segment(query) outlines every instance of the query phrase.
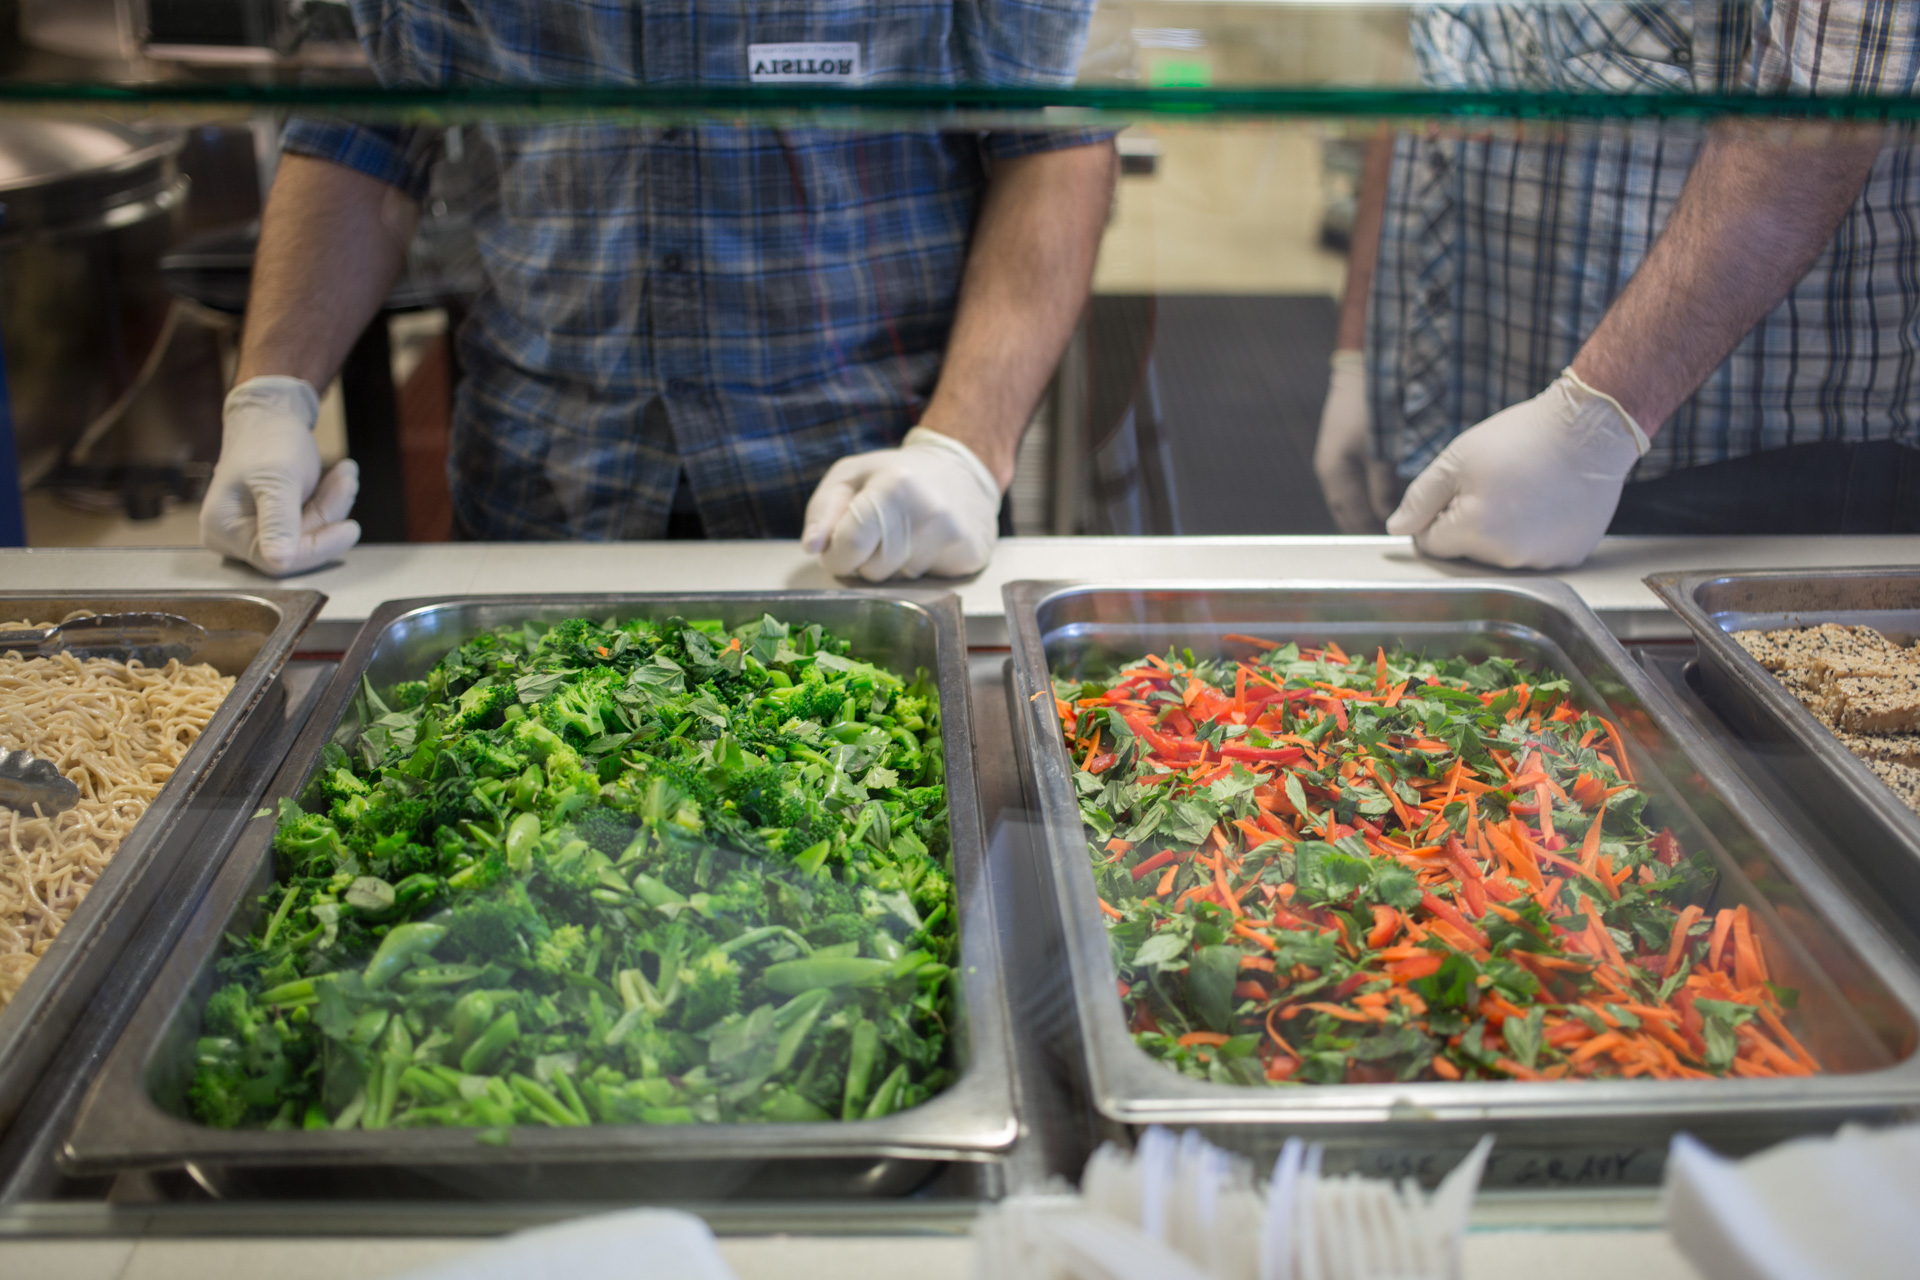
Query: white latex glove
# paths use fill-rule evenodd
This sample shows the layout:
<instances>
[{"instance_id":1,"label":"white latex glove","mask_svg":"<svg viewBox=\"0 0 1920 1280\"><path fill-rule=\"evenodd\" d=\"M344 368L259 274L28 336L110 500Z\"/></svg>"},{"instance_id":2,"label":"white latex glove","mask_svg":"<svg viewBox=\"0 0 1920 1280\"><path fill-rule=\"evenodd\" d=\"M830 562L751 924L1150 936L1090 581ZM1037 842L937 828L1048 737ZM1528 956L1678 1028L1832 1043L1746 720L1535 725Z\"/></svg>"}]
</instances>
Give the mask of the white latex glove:
<instances>
[{"instance_id":1,"label":"white latex glove","mask_svg":"<svg viewBox=\"0 0 1920 1280\"><path fill-rule=\"evenodd\" d=\"M1386 526L1389 534L1413 536L1418 549L1430 556L1471 559L1502 568L1554 569L1578 566L1588 555L1608 528L1627 474L1649 447L1645 433L1613 398L1590 388L1568 369L1540 395L1502 410L1455 438L1413 482Z\"/></svg>"},{"instance_id":2,"label":"white latex glove","mask_svg":"<svg viewBox=\"0 0 1920 1280\"><path fill-rule=\"evenodd\" d=\"M819 556L830 572L877 582L892 577L916 578L928 573L950 577L966 576L985 568L997 539L1001 489L986 465L960 440L918 426L907 433L901 446L842 458L827 473L808 502L802 540L803 551Z\"/></svg>"},{"instance_id":3,"label":"white latex glove","mask_svg":"<svg viewBox=\"0 0 1920 1280\"><path fill-rule=\"evenodd\" d=\"M1333 352L1329 389L1324 403L1313 455L1314 470L1338 530L1345 534L1378 534L1399 497L1400 482L1392 464L1374 457L1363 352L1347 349Z\"/></svg>"},{"instance_id":4,"label":"white latex glove","mask_svg":"<svg viewBox=\"0 0 1920 1280\"><path fill-rule=\"evenodd\" d=\"M359 540L360 526L347 518L358 489L357 463L345 459L321 475L321 460L311 432L318 413L318 399L311 384L291 376L256 377L232 389L224 403L222 449L201 508L200 527L204 546L276 576L306 571L338 558Z\"/></svg>"}]
</instances>

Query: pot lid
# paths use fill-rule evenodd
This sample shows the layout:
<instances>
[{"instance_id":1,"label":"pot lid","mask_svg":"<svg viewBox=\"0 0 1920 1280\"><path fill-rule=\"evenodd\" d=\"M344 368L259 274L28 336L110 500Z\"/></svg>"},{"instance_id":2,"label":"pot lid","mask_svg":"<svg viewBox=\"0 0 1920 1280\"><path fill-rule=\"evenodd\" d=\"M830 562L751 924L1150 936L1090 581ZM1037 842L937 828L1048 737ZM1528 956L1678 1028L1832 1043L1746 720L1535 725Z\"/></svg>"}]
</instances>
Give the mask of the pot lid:
<instances>
[{"instance_id":1,"label":"pot lid","mask_svg":"<svg viewBox=\"0 0 1920 1280\"><path fill-rule=\"evenodd\" d=\"M159 147L162 151L174 149L179 144L167 135L150 135L114 123L48 120L0 116L0 191L39 186L138 162Z\"/></svg>"},{"instance_id":2,"label":"pot lid","mask_svg":"<svg viewBox=\"0 0 1920 1280\"><path fill-rule=\"evenodd\" d=\"M0 115L0 233L45 229L90 216L139 198L173 181L173 160L185 141L178 129L147 132L109 121L50 120Z\"/></svg>"}]
</instances>

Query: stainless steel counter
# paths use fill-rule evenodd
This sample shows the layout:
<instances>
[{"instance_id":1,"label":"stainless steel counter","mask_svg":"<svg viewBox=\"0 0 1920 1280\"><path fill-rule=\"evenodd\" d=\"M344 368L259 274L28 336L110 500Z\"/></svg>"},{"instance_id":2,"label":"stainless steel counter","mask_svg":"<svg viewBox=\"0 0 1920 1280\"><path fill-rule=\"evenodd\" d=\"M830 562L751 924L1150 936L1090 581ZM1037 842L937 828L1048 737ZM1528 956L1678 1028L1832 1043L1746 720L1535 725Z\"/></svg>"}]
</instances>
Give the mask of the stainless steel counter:
<instances>
[{"instance_id":1,"label":"stainless steel counter","mask_svg":"<svg viewBox=\"0 0 1920 1280\"><path fill-rule=\"evenodd\" d=\"M838 583L793 542L362 545L337 565L285 581L327 593L324 622L358 622L384 600L427 594L526 592L752 590L832 587ZM1012 538L1002 540L987 571L950 585L960 593L974 645L1003 645L1001 585L1017 579L1305 579L1372 581L1429 581L1489 574L1479 566L1419 558L1407 539L1383 537L1217 537L1213 538ZM1920 536L1820 538L1608 538L1584 567L1561 576L1626 639L1652 629L1675 638L1685 635L1640 580L1646 573L1669 569L1920 564ZM198 549L101 549L0 550L0 584L11 589L145 586L155 588L258 587L269 581L249 568Z\"/></svg>"},{"instance_id":2,"label":"stainless steel counter","mask_svg":"<svg viewBox=\"0 0 1920 1280\"><path fill-rule=\"evenodd\" d=\"M51 1264L55 1273L158 1276L244 1268L282 1274L330 1274L350 1254L357 1274L388 1274L465 1247L448 1238L476 1230L467 1213L446 1221L401 1205L328 1213L323 1205L147 1206L71 1200L0 1208L0 1274ZM331 597L308 650L339 648L381 601L424 593L777 589L836 585L792 543L381 546L356 549L342 564L289 581ZM1480 568L1421 560L1401 538L1212 538L1208 539L1008 539L986 573L957 584L968 620L977 721L976 761L997 763L1010 732L1001 695L1001 585L1016 578L1422 581L1487 574ZM1572 1280L1630 1269L1649 1278L1693 1274L1659 1228L1658 1200L1646 1191L1599 1187L1486 1196L1476 1211L1467 1275L1529 1275L1548 1256ZM966 1219L966 1198L881 1207L863 1222L846 1215L810 1225L804 1213L719 1205L713 1219L740 1274L863 1274L912 1268L925 1275L964 1274L968 1253L951 1235ZM1687 635L1639 581L1657 569L1920 564L1920 537L1607 540L1583 569L1561 576L1626 639L1679 640ZM265 578L197 549L0 551L0 584L10 588L261 586ZM1027 1133L1006 1170L1008 1184L1029 1188L1074 1165L1101 1136L1097 1125L1074 1117L1073 1082L1059 1079L1040 1058L1028 1023L1016 1031L1025 1114L1050 1118ZM982 802L990 813L1022 807L1017 781L1006 768L981 769ZM776 1232L828 1232L794 1253ZM492 1230L522 1225L519 1214L495 1212ZM228 1239L162 1240L180 1234ZM1002 884L1002 901L1022 887Z\"/></svg>"}]
</instances>

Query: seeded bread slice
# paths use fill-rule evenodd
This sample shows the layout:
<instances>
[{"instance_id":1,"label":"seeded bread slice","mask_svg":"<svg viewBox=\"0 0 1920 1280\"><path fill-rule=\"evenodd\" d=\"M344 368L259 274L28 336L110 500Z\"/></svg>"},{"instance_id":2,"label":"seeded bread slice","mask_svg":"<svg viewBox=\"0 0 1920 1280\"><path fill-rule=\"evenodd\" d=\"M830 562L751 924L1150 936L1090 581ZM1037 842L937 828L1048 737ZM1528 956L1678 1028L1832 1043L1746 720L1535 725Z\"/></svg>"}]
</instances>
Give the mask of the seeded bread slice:
<instances>
[{"instance_id":1,"label":"seeded bread slice","mask_svg":"<svg viewBox=\"0 0 1920 1280\"><path fill-rule=\"evenodd\" d=\"M1855 734L1842 732L1837 735L1842 743L1853 754L1867 761L1884 761L1920 769L1920 734Z\"/></svg>"},{"instance_id":2,"label":"seeded bread slice","mask_svg":"<svg viewBox=\"0 0 1920 1280\"><path fill-rule=\"evenodd\" d=\"M1828 687L1826 708L1837 727L1846 732L1880 734L1920 731L1920 676L1892 676L1888 677L1854 677L1835 680Z\"/></svg>"},{"instance_id":3,"label":"seeded bread slice","mask_svg":"<svg viewBox=\"0 0 1920 1280\"><path fill-rule=\"evenodd\" d=\"M1893 761L1869 760L1868 765L1910 809L1920 813L1920 769Z\"/></svg>"},{"instance_id":4,"label":"seeded bread slice","mask_svg":"<svg viewBox=\"0 0 1920 1280\"><path fill-rule=\"evenodd\" d=\"M1783 647L1776 643L1773 637L1784 633L1771 633L1758 630L1744 630L1732 633L1732 638L1766 669L1772 672L1780 672L1788 667L1788 657Z\"/></svg>"}]
</instances>

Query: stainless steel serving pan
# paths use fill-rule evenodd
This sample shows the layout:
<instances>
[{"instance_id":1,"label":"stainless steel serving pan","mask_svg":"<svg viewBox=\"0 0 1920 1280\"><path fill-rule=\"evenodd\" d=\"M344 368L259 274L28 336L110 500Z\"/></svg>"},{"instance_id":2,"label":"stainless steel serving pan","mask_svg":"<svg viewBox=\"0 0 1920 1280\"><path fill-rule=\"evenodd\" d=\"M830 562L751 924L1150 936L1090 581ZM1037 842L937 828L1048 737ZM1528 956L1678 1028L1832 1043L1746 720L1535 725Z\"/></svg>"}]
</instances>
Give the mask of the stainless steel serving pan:
<instances>
[{"instance_id":1,"label":"stainless steel serving pan","mask_svg":"<svg viewBox=\"0 0 1920 1280\"><path fill-rule=\"evenodd\" d=\"M501 596L405 600L383 604L363 627L263 803L301 793L328 741L349 739L359 729L355 705L363 677L378 687L424 675L448 650L491 627L570 617L717 618L732 627L770 613L789 621L818 622L851 641L862 657L906 674L922 667L934 673L940 698L961 951L953 1044L960 1075L947 1090L920 1107L872 1121L694 1126L597 1125L571 1129L516 1127L505 1146L483 1144L471 1128L317 1132L224 1131L193 1123L184 1103L200 1010L213 987L223 933L252 927L259 896L273 881L272 817L262 816L242 835L171 959L113 1048L66 1145L64 1162L75 1171L183 1168L202 1184L228 1191L265 1187L309 1193L604 1197L646 1195L688 1199L744 1194L877 1194L911 1190L945 1162L988 1159L1016 1138L1007 1009L995 942L971 749L969 685L958 597L932 592L795 591L752 594Z\"/></svg>"},{"instance_id":2,"label":"stainless steel serving pan","mask_svg":"<svg viewBox=\"0 0 1920 1280\"><path fill-rule=\"evenodd\" d=\"M209 631L208 642L194 658L237 678L233 689L7 1007L0 1014L0 1131L10 1124L39 1075L74 1026L131 933L188 847L199 820L198 802L219 789L222 766L234 751L246 751L259 711L279 695L277 676L326 597L310 590L263 590L252 592L0 592L0 621L27 619L58 621L81 608L100 613L161 610L185 617Z\"/></svg>"},{"instance_id":3,"label":"stainless steel serving pan","mask_svg":"<svg viewBox=\"0 0 1920 1280\"><path fill-rule=\"evenodd\" d=\"M1905 1116L1920 1105L1920 974L1724 764L1571 591L1562 584L1462 581L1436 584L1109 585L1020 582L1006 586L1016 707L1062 928L1094 1106L1113 1122L1200 1126L1219 1142L1265 1156L1289 1133L1328 1142L1332 1161L1352 1167L1433 1176L1484 1131L1500 1138L1489 1179L1500 1186L1656 1181L1670 1135L1686 1128L1730 1149L1749 1149L1797 1131L1826 1128L1845 1118ZM1583 705L1604 710L1625 733L1637 775L1688 850L1708 849L1720 867L1717 905L1749 903L1785 984L1799 989L1798 1030L1834 1073L1808 1080L1429 1082L1252 1088L1193 1081L1156 1062L1132 1042L1115 995L1116 972L1088 864L1087 844L1050 693L1050 673L1072 674L1177 645L1215 656L1229 631L1311 643L1330 638L1355 652L1390 643L1440 652L1521 657L1566 673Z\"/></svg>"},{"instance_id":4,"label":"stainless steel serving pan","mask_svg":"<svg viewBox=\"0 0 1920 1280\"><path fill-rule=\"evenodd\" d=\"M1731 636L1734 631L1839 624L1872 626L1902 644L1920 639L1920 567L1720 572L1709 571L1654 574L1644 581L1693 630L1699 649L1699 677L1704 696L1819 821L1830 839L1909 927L1920 929L1920 819Z\"/></svg>"}]
</instances>

